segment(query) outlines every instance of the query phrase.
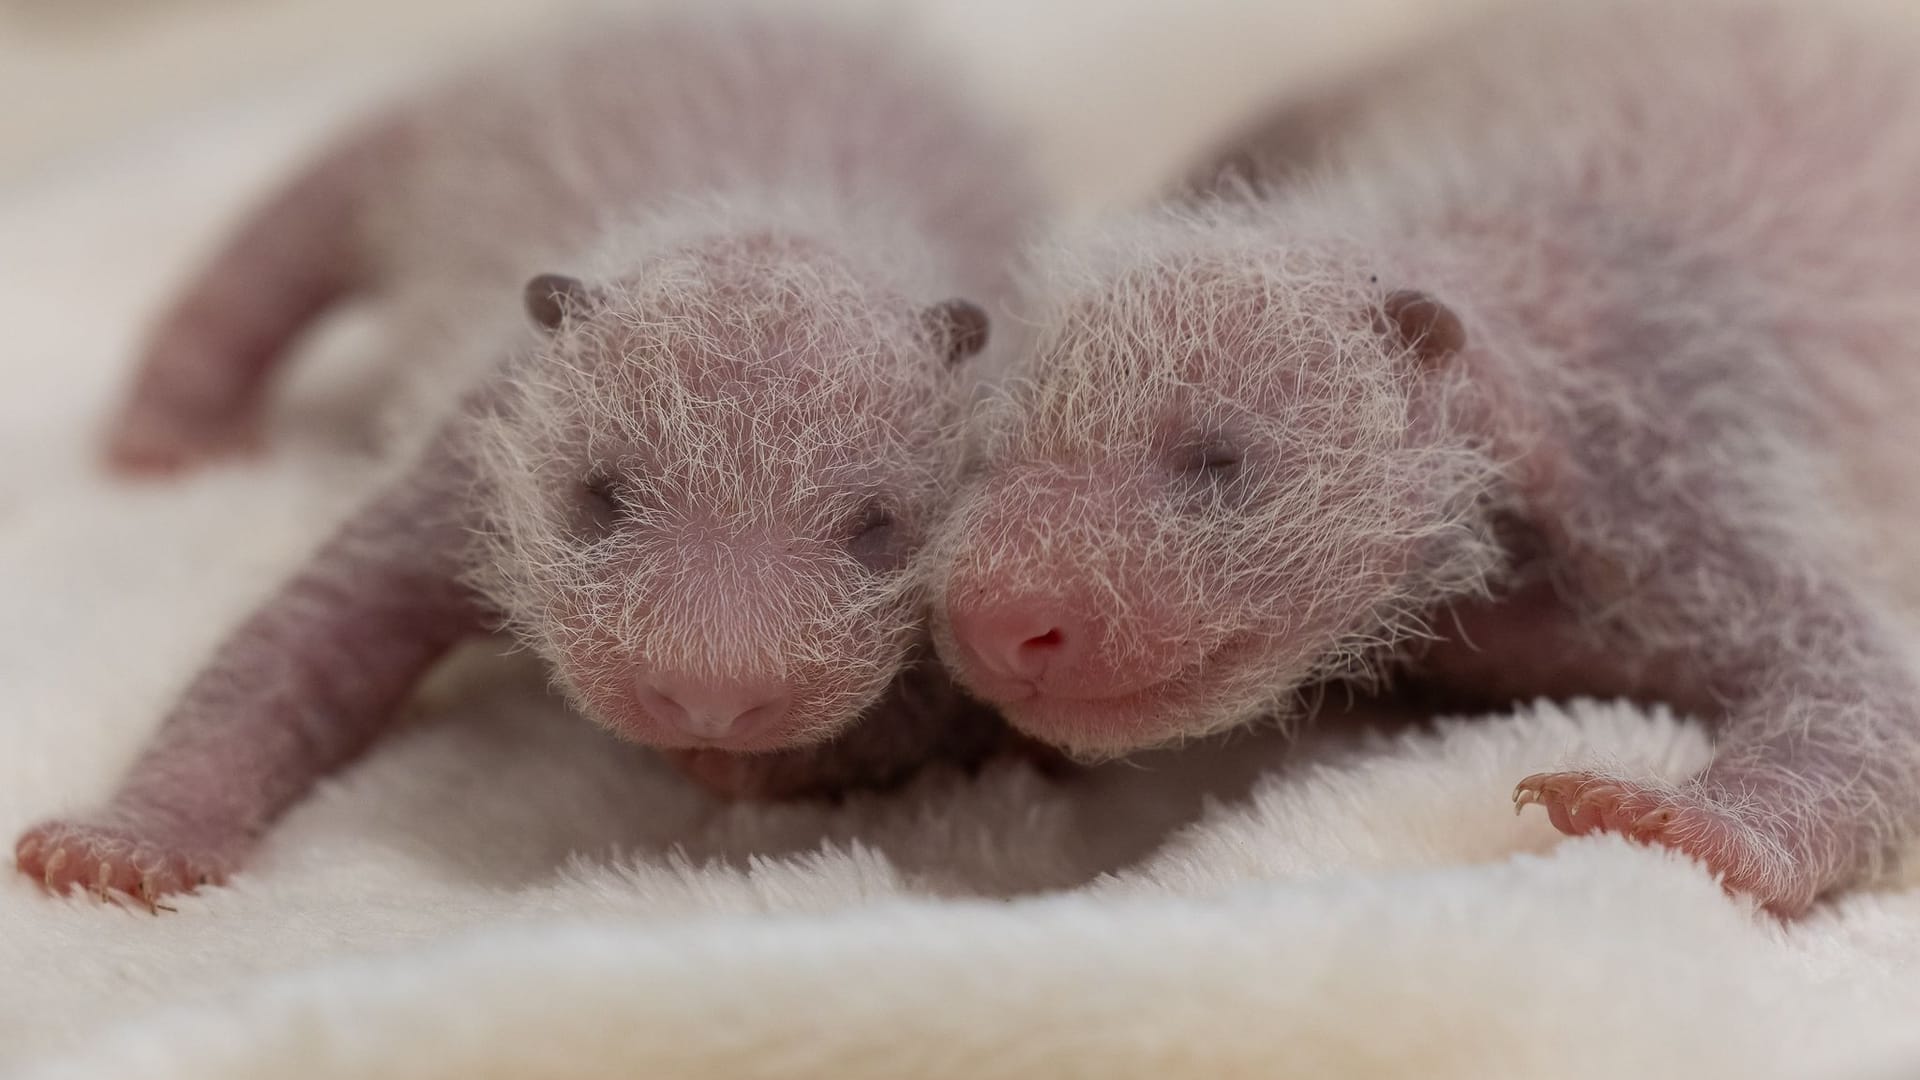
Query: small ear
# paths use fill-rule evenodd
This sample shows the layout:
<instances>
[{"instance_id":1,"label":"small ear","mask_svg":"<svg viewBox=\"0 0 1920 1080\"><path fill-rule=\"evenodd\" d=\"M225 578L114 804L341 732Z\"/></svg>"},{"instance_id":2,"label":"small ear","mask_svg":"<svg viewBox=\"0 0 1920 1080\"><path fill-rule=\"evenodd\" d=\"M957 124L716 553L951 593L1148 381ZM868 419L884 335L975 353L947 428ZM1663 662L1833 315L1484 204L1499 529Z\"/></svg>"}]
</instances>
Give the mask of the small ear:
<instances>
[{"instance_id":1,"label":"small ear","mask_svg":"<svg viewBox=\"0 0 1920 1080\"><path fill-rule=\"evenodd\" d=\"M592 301L592 292L583 282L571 277L555 274L541 274L530 280L524 288L523 299L527 314L538 325L548 331L556 330L570 314L577 316Z\"/></svg>"},{"instance_id":2,"label":"small ear","mask_svg":"<svg viewBox=\"0 0 1920 1080\"><path fill-rule=\"evenodd\" d=\"M1400 290L1389 294L1383 305L1383 330L1392 334L1424 363L1429 365L1442 363L1466 346L1466 333L1458 316L1446 305L1426 294L1415 290Z\"/></svg>"},{"instance_id":3,"label":"small ear","mask_svg":"<svg viewBox=\"0 0 1920 1080\"><path fill-rule=\"evenodd\" d=\"M924 311L922 317L924 324L944 353L946 360L950 365L977 354L986 346L989 334L989 316L980 306L963 299L951 299L934 305Z\"/></svg>"}]
</instances>

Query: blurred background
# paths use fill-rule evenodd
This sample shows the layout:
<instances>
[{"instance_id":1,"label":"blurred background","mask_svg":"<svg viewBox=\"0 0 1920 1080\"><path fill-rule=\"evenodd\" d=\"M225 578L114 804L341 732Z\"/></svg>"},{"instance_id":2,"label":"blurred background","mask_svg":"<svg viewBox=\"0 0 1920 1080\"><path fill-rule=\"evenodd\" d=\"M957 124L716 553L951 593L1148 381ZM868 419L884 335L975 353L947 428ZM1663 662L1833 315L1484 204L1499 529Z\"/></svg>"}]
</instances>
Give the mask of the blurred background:
<instances>
[{"instance_id":1,"label":"blurred background","mask_svg":"<svg viewBox=\"0 0 1920 1080\"><path fill-rule=\"evenodd\" d=\"M644 7L647 0L190 0L0 0L0 92L9 105L0 116L0 183L16 181L76 153L195 112L326 94L376 93L379 86L481 46L510 42L543 23L568 20L584 9ZM1102 185L1117 193L1152 169L1139 156L1163 135L1204 134L1271 89L1314 80L1426 31L1442 20L1482 6L1482 0L1350 0L1337 6L1285 0L786 0L786 4L893 12L926 23L930 32L951 41L983 77L986 93L1023 104L1062 143L1052 157L1057 170L1110 178Z\"/></svg>"},{"instance_id":2,"label":"blurred background","mask_svg":"<svg viewBox=\"0 0 1920 1080\"><path fill-rule=\"evenodd\" d=\"M581 5L575 0L407 0L395 4L365 0L0 0L0 93L10 105L0 114L0 181L15 182L63 159L173 117L226 105L372 83L424 58L501 38L511 30Z\"/></svg>"}]
</instances>

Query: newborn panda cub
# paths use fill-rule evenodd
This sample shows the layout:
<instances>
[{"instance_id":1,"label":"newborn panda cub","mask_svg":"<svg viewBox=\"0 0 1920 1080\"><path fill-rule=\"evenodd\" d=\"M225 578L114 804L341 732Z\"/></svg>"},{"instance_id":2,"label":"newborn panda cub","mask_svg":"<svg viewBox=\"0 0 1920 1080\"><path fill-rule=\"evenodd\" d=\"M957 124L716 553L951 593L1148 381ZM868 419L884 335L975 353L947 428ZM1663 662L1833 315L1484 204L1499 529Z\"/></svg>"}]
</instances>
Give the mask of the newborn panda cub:
<instances>
[{"instance_id":1,"label":"newborn panda cub","mask_svg":"<svg viewBox=\"0 0 1920 1080\"><path fill-rule=\"evenodd\" d=\"M1293 129L1241 149L1257 180L1240 193L1162 207L1052 248L1038 269L1052 295L1030 361L981 419L976 467L936 546L936 643L960 679L1027 733L1085 755L1115 754L1299 710L1303 689L1330 679L1394 678L1462 702L1584 695L1663 700L1719 722L1711 767L1677 786L1602 768L1517 777L1516 804L1540 804L1564 833L1618 832L1695 855L1735 889L1784 914L1875 870L1920 822L1920 680L1898 634L1899 590L1886 558L1920 521L1910 433L1920 394L1920 123L1920 55L1909 38L1806 7L1558 0L1495 16L1321 113L1325 152L1304 173L1271 146L1299 144Z\"/></svg>"},{"instance_id":2,"label":"newborn panda cub","mask_svg":"<svg viewBox=\"0 0 1920 1080\"><path fill-rule=\"evenodd\" d=\"M351 135L246 224L161 325L113 433L112 460L125 470L175 469L249 441L271 366L303 323L351 293L465 298L492 365L416 463L358 514L217 650L103 807L35 826L17 843L17 865L44 884L153 897L224 878L275 816L382 733L424 671L458 640L504 624L551 663L556 682L581 711L621 737L666 749L710 783L774 795L892 779L928 758L978 759L1005 729L918 660L925 626L911 562L953 483L959 404L1032 212L1021 154L897 40L796 17L706 9L603 30L523 66L478 70Z\"/></svg>"}]
</instances>

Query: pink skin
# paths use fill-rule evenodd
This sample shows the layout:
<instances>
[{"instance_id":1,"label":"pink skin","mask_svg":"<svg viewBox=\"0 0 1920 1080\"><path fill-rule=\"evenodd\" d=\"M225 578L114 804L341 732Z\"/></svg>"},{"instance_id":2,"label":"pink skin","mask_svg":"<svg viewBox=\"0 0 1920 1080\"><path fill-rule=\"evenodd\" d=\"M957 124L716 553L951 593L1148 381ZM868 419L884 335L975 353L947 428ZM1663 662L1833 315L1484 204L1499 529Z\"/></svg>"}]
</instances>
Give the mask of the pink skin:
<instances>
[{"instance_id":1,"label":"pink skin","mask_svg":"<svg viewBox=\"0 0 1920 1080\"><path fill-rule=\"evenodd\" d=\"M338 224L350 213L355 180L392 138L386 131L372 131L320 156L317 165L276 194L217 252L186 294L175 300L148 337L132 388L108 426L106 461L111 469L131 477L172 473L215 458L251 450L259 444L258 419L273 370L293 336L364 283L351 232Z\"/></svg>"},{"instance_id":2,"label":"pink skin","mask_svg":"<svg viewBox=\"0 0 1920 1080\"><path fill-rule=\"evenodd\" d=\"M1536 803L1545 807L1552 825L1570 837L1600 832L1616 833L1639 843L1656 844L1686 852L1721 878L1730 892L1772 897L1778 888L1778 877L1792 867L1795 855L1737 813L1725 811L1701 795L1645 783L1618 779L1596 772L1537 773L1522 780L1513 793L1516 812ZM1803 908L1811 898L1792 895L1768 901L1777 909L1790 914Z\"/></svg>"},{"instance_id":3,"label":"pink skin","mask_svg":"<svg viewBox=\"0 0 1920 1080\"><path fill-rule=\"evenodd\" d=\"M365 749L389 723L419 677L452 643L507 618L551 657L561 685L588 715L626 739L670 749L696 781L734 797L794 797L853 787L893 785L933 755L963 767L1011 745L1000 722L950 692L897 690L868 720L873 730L812 750L869 709L907 657L914 633L912 594L897 583L922 507L904 498L891 504L886 543L839 547L873 532L870 521L833 507L824 508L827 531L793 536L778 547L805 555L807 570L778 609L710 574L768 546L718 537L693 546L677 529L658 533L625 505L604 506L591 487L604 474L560 453L546 459L592 481L528 489L552 494L549 521L577 551L573 529L589 528L621 555L585 559L581 577L556 580L495 511L527 478L500 473L486 451L475 452L475 425L523 400L508 383L456 421L404 482L362 511L278 595L236 631L175 707L105 808L29 829L16 848L16 865L51 889L126 893L151 906L159 896L222 881L272 821L317 781ZM676 512L696 512L692 492L652 488ZM858 439L820 440L829 456L861 458ZM830 393L811 400L831 414L866 402ZM751 579L761 594L787 573L772 561ZM521 454L536 445L503 425L492 433ZM844 610L835 600L865 585L876 601ZM714 755L784 751L730 767ZM689 604L716 604L691 635ZM733 381L756 388L767 380L750 366ZM788 642L811 635L805 644L825 652L793 656ZM780 408L771 400L749 413L764 421ZM724 379L703 388L723 400L732 394ZM607 597L635 596L620 610L607 609ZM749 456L735 469L758 472Z\"/></svg>"},{"instance_id":4,"label":"pink skin","mask_svg":"<svg viewBox=\"0 0 1920 1080\"><path fill-rule=\"evenodd\" d=\"M504 357L403 482L374 502L220 649L103 808L34 827L16 849L20 869L46 884L153 898L224 878L278 813L376 739L426 669L459 637L504 623L551 662L557 683L588 717L623 737L669 750L695 778L729 794L789 794L898 781L932 754L967 765L1010 744L997 720L910 672L925 639L912 559L950 482L967 359L987 344L986 308L1006 299L1015 244L1032 212L1016 147L955 102L930 65L897 42L777 14L687 10L481 69L348 136L251 218L160 325L110 437L109 460L122 471L170 471L253 441L271 374L304 324L338 301L372 292L523 303L541 333L507 332L486 347ZM747 767L718 768L717 754L764 754ZM526 275L556 262L590 276Z\"/></svg>"},{"instance_id":5,"label":"pink skin","mask_svg":"<svg viewBox=\"0 0 1920 1080\"><path fill-rule=\"evenodd\" d=\"M806 240L760 237L747 240L703 239L695 249L660 251L651 261L652 276L590 286L549 277L536 289L564 293L553 310L534 309L552 336L484 427L477 457L490 494L478 584L553 668L581 709L624 737L666 748L764 752L817 742L836 733L884 692L922 632L907 563L944 482L943 370L981 339L959 344L954 321L981 318L967 304L923 310L878 288L862 292L831 253ZM857 303L811 295L794 283L857 295ZM740 310L755 312L752 329L739 327Z\"/></svg>"},{"instance_id":6,"label":"pink skin","mask_svg":"<svg viewBox=\"0 0 1920 1080\"><path fill-rule=\"evenodd\" d=\"M1371 660L1474 701L1624 694L1697 706L1722 718L1716 766L1683 787L1664 789L1628 778L1576 772L1528 778L1519 798L1547 806L1556 825L1575 835L1601 828L1686 851L1773 910L1793 914L1873 861L1884 836L1916 811L1903 757L1882 758L1888 745L1910 755L1920 691L1881 619L1851 584L1806 582L1794 532L1756 529L1737 480L1707 468L1719 454L1703 454L1697 479L1673 474L1694 448L1688 441L1602 431L1613 419L1561 417L1558 430L1580 431L1606 451L1569 469L1557 444L1518 452L1517 482L1492 497L1543 533L1541 550L1508 549L1509 567L1491 582L1496 602L1453 602L1427 617L1439 640L1374 652ZM1168 497L1131 481L1102 488L1079 473L1068 494L1034 499L1032 481L985 482L963 506L967 521L993 537L984 554L962 542L952 548L937 639L958 677L1031 736L1083 752L1114 753L1247 720L1247 684L1279 687L1264 707L1284 704L1282 695L1331 671L1319 658L1367 621L1396 560L1343 537L1330 549L1352 558L1344 582L1322 583L1319 594L1347 600L1307 621L1282 592L1269 611L1223 623L1208 612L1242 612L1225 582L1182 603L1169 598L1169 581L1205 590L1206 578L1169 566L1139 577L1113 573L1129 551L1166 544L1114 528L1145 520L1141 503ZM1754 594L1776 598L1765 633L1729 640L1725 604ZM1644 561L1637 533L1649 519L1662 521L1667 565L1641 566L1623 581L1622 563ZM1470 347L1450 361L1486 380L1514 378L1495 356ZM1486 416L1477 437L1519 446L1539 429ZM1090 543L1023 540L1038 521ZM1408 525L1443 523L1449 512L1410 506ZM1036 563L1046 572L1007 574L1014 586L994 584L989 574ZM1657 463L1672 477L1666 490L1641 483ZM1511 583L1546 576L1558 590L1516 589ZM1207 547L1196 534L1191 556L1204 567ZM1493 526L1458 534L1470 546ZM1698 560L1673 560L1675 551L1702 551ZM1803 735L1783 737L1787 724L1804 725ZM1282 541L1298 555L1299 536Z\"/></svg>"},{"instance_id":7,"label":"pink skin","mask_svg":"<svg viewBox=\"0 0 1920 1080\"><path fill-rule=\"evenodd\" d=\"M56 892L76 885L99 893L122 892L149 903L160 896L224 880L268 824L323 776L359 754L380 734L423 672L454 642L482 627L483 609L455 579L462 529L451 482L459 473L441 456L358 513L278 595L235 632L168 715L157 736L104 807L84 815L45 822L28 830L14 849L18 867Z\"/></svg>"},{"instance_id":8,"label":"pink skin","mask_svg":"<svg viewBox=\"0 0 1920 1080\"><path fill-rule=\"evenodd\" d=\"M1336 385L1347 362L1337 352L1247 363L1247 339L1259 337L1267 286L1255 277L1241 295L1234 263L1208 252L1158 278L1125 274L1104 297L1070 299L1059 319L1070 331L1042 342L1029 381L1017 385L983 422L991 465L963 497L937 551L936 641L959 678L1030 734L1081 753L1108 754L1223 729L1267 711L1292 688L1341 673L1326 662L1328 643L1363 630L1373 610L1394 597L1387 584L1413 556L1397 538L1462 530L1457 455L1436 459L1403 427L1343 428L1350 419L1293 390L1302 383ZM1409 406L1403 378L1372 377L1366 415L1401 424ZM1325 303L1352 303L1353 317L1340 334L1373 340L1372 315L1361 307L1365 280L1345 296L1330 288ZM1204 300L1184 311L1179 293L1210 277ZM1328 529L1325 521L1367 519L1369 531ZM1169 387L1164 400L1127 389L1140 383ZM1154 345L1162 337L1182 343L1177 352ZM1292 470L1321 472L1303 485Z\"/></svg>"},{"instance_id":9,"label":"pink skin","mask_svg":"<svg viewBox=\"0 0 1920 1080\"><path fill-rule=\"evenodd\" d=\"M1114 754L1296 709L1301 688L1327 677L1379 676L1476 704L1570 694L1664 700L1718 721L1715 762L1678 786L1579 768L1525 778L1514 796L1572 835L1605 830L1694 855L1733 889L1786 916L1871 873L1920 825L1920 684L1864 550L1875 540L1842 480L1877 470L1920 401L1909 344L1920 268L1904 238L1920 227L1920 154L1885 132L1888 109L1920 108L1911 61L1871 36L1822 38L1794 17L1626 2L1594 13L1560 4L1450 43L1443 63L1360 93L1340 167L1308 184L1144 216L1087 256L1064 248L1042 267L1062 283L1027 370L981 424L982 465L937 544L935 641L959 678L1030 735L1084 754ZM1703 70L1771 103L1717 92Z\"/></svg>"}]
</instances>

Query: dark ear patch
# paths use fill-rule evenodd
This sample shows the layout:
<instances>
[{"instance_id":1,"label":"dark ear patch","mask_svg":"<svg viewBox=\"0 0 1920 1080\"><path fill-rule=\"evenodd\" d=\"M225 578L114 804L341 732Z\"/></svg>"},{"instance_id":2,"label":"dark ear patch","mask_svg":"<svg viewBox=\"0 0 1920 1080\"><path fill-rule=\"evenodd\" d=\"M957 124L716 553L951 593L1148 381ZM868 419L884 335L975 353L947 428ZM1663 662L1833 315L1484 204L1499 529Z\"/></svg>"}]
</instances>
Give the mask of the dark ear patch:
<instances>
[{"instance_id":1,"label":"dark ear patch","mask_svg":"<svg viewBox=\"0 0 1920 1080\"><path fill-rule=\"evenodd\" d=\"M529 317L538 325L548 331L556 330L570 314L577 315L587 307L592 298L591 290L578 279L558 274L541 274L528 281L523 292L524 305Z\"/></svg>"},{"instance_id":2,"label":"dark ear patch","mask_svg":"<svg viewBox=\"0 0 1920 1080\"><path fill-rule=\"evenodd\" d=\"M950 365L979 353L985 346L989 335L989 318L986 312L976 304L963 299L951 299L931 306L922 314L923 321Z\"/></svg>"},{"instance_id":3,"label":"dark ear patch","mask_svg":"<svg viewBox=\"0 0 1920 1080\"><path fill-rule=\"evenodd\" d=\"M1426 294L1415 290L1398 290L1389 295L1383 305L1382 329L1393 334L1425 364L1439 364L1466 347L1466 333L1458 316L1446 305Z\"/></svg>"}]
</instances>

